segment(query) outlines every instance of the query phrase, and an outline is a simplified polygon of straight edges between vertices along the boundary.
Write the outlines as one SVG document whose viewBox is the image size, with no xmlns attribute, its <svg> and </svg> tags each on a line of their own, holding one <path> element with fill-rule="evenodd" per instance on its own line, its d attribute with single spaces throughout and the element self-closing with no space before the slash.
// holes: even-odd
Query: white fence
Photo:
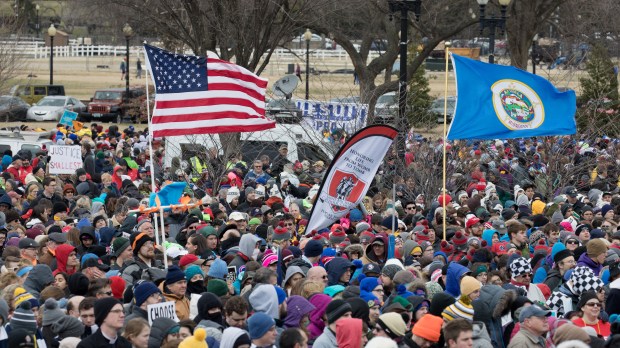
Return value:
<svg viewBox="0 0 620 348">
<path fill-rule="evenodd" d="M 101 56 L 124 56 L 126 53 L 126 46 L 100 45 L 79 45 L 71 40 L 70 45 L 66 46 L 54 46 L 54 57 Z M 35 41 L 0 41 L 0 44 L 5 52 L 13 52 L 28 58 L 45 58 L 49 57 L 51 48 L 43 42 Z M 325 59 L 348 61 L 349 59 L 347 52 L 341 49 L 332 50 L 322 49 L 315 49 L 310 51 L 311 60 L 327 60 Z M 293 60 L 296 58 L 305 59 L 306 49 L 289 49 L 279 48 L 274 51 L 272 58 L 278 60 Z M 142 46 L 130 46 L 130 55 L 142 55 Z M 371 51 L 368 58 L 372 59 L 380 55 L 380 52 L 375 51 Z M 192 51 L 186 51 L 185 54 L 192 54 Z"/>
</svg>

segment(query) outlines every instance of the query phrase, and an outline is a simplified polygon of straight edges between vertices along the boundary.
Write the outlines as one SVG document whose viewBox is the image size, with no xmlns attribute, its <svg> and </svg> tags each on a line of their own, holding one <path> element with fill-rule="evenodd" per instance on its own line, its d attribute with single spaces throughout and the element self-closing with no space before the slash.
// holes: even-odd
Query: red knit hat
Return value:
<svg viewBox="0 0 620 348">
<path fill-rule="evenodd" d="M 444 194 L 445 195 L 441 195 L 438 197 L 438 201 L 441 207 L 444 207 L 452 201 L 452 199 L 450 195 Z M 445 200 L 445 204 L 444 202 Z"/>
<path fill-rule="evenodd" d="M 440 244 L 440 250 L 446 254 L 447 255 L 449 255 L 453 253 L 454 252 L 454 248 L 452 244 L 444 240 L 442 240 Z"/>
<path fill-rule="evenodd" d="M 543 251 L 546 255 L 547 254 L 551 252 L 551 248 L 546 245 L 546 243 L 545 239 L 540 239 L 534 249 L 535 252 L 541 250 L 539 251 Z"/>
<path fill-rule="evenodd" d="M 110 287 L 112 291 L 113 297 L 117 299 L 122 299 L 126 284 L 125 280 L 122 277 L 118 276 L 113 276 L 109 278 L 111 282 Z"/>
<path fill-rule="evenodd" d="M 192 254 L 187 254 L 183 256 L 182 256 L 179 262 L 179 267 L 182 268 L 188 265 L 192 264 L 198 260 L 198 258 L 196 255 Z"/>
<path fill-rule="evenodd" d="M 454 244 L 455 248 L 462 250 L 466 250 L 467 246 L 467 238 L 461 231 L 457 231 L 452 239 L 452 243 Z"/>
<path fill-rule="evenodd" d="M 369 231 L 365 231 L 360 234 L 360 243 L 362 243 L 366 241 L 367 243 L 371 243 L 370 242 L 374 236 L 375 235 L 371 232 Z"/>
</svg>

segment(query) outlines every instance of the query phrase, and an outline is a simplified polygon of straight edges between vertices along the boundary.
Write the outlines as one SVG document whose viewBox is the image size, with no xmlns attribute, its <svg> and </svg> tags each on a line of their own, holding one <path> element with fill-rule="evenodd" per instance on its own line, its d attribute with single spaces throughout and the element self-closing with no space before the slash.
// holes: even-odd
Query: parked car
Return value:
<svg viewBox="0 0 620 348">
<path fill-rule="evenodd" d="M 33 105 L 40 101 L 43 98 L 47 96 L 65 96 L 65 90 L 63 85 L 16 85 L 11 88 L 9 93 L 10 95 L 19 97 L 27 103 Z"/>
<path fill-rule="evenodd" d="M 398 114 L 398 94 L 395 92 L 388 92 L 388 93 L 381 95 L 377 100 L 375 107 L 375 118 L 377 123 L 392 124 L 396 118 Z"/>
<path fill-rule="evenodd" d="M 69 96 L 47 96 L 39 101 L 39 102 L 28 110 L 26 120 L 43 121 L 59 121 L 65 110 L 73 111 L 78 113 L 78 115 L 86 111 L 86 105 L 76 98 Z"/>
<path fill-rule="evenodd" d="M 128 96 L 125 88 L 114 88 L 97 90 L 89 103 L 87 112 L 80 118 L 85 121 L 102 120 L 108 120 L 113 122 L 120 123 L 124 120 L 130 120 L 135 123 L 139 118 L 146 97 L 144 88 L 138 87 L 131 87 Z"/>
<path fill-rule="evenodd" d="M 0 120 L 4 122 L 18 121 L 22 121 L 26 119 L 26 115 L 30 105 L 18 97 L 9 95 L 7 96 L 0 96 Z"/>
<path fill-rule="evenodd" d="M 434 100 L 431 106 L 431 113 L 437 117 L 437 123 L 444 123 L 444 98 L 439 98 Z M 456 96 L 450 96 L 446 99 L 448 100 L 447 109 L 447 121 L 448 123 L 452 121 L 455 112 L 456 104 Z"/>
</svg>

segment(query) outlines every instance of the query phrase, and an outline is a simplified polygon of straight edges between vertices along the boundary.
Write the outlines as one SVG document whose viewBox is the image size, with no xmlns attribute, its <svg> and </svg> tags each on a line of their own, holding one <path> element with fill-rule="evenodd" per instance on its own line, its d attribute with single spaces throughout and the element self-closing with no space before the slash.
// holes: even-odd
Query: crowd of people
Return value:
<svg viewBox="0 0 620 348">
<path fill-rule="evenodd" d="M 108 128 L 93 124 L 76 132 L 58 125 L 49 138 L 56 144 L 81 146 L 83 165 L 73 173 L 49 175 L 47 151 L 4 151 L 1 163 L 0 214 L 0 348 L 8 347 L 231 348 L 277 347 L 281 348 L 504 347 L 620 347 L 620 194 L 615 143 L 608 139 L 586 146 L 575 146 L 571 158 L 593 157 L 597 160 L 585 171 L 587 178 L 550 192 L 539 187 L 548 171 L 547 154 L 537 152 L 536 143 L 513 141 L 477 142 L 450 149 L 452 169 L 459 171 L 443 194 L 437 187 L 434 196 L 416 186 L 416 168 L 428 167 L 427 159 L 437 154 L 437 146 L 423 139 L 413 140 L 404 159 L 407 168 L 403 176 L 394 175 L 400 157 L 388 155 L 363 203 L 327 228 L 307 231 L 311 209 L 328 165 L 323 161 L 287 161 L 288 147 L 280 145 L 277 156 L 245 159 L 238 153 L 223 159 L 216 151 L 190 153 L 190 160 L 173 159 L 170 167 L 165 166 L 165 143 L 154 141 L 151 155 L 147 130 Z M 187 183 L 181 204 L 166 212 L 163 220 L 156 219 L 148 208 L 150 194 L 180 180 Z M 175 313 L 152 310 L 162 302 L 173 303 Z M 530 145 L 534 161 L 526 164 Z"/>
</svg>

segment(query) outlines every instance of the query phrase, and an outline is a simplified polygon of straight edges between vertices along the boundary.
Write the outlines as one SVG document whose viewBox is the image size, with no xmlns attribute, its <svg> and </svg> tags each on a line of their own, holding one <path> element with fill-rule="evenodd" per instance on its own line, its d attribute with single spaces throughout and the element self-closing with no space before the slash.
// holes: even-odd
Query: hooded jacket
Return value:
<svg viewBox="0 0 620 348">
<path fill-rule="evenodd" d="M 384 265 L 387 260 L 388 242 L 388 238 L 386 234 L 381 233 L 374 236 L 371 241 L 369 245 L 366 246 L 365 253 L 362 259 L 363 264 L 374 263 L 381 265 Z M 379 257 L 374 253 L 372 245 L 377 240 L 383 241 L 384 245 L 384 253 L 383 257 Z"/>
<path fill-rule="evenodd" d="M 597 277 L 599 275 L 601 271 L 603 266 L 599 264 L 590 258 L 587 254 L 588 253 L 582 253 L 577 262 L 577 267 L 582 266 L 584 266 L 590 268 L 594 273 Z"/>
<path fill-rule="evenodd" d="M 473 346 L 477 348 L 494 348 L 493 343 L 492 345 L 491 339 L 484 323 L 480 322 L 473 322 L 473 332 L 472 336 L 473 340 Z"/>
<path fill-rule="evenodd" d="M 474 313 L 474 321 L 479 321 L 485 324 L 493 346 L 497 348 L 502 348 L 506 347 L 508 342 L 504 342 L 501 318 L 506 314 L 510 313 L 511 306 L 517 295 L 511 290 L 506 290 L 496 285 L 484 285 L 480 291 L 480 297 L 475 301 L 473 301 Z"/>
<path fill-rule="evenodd" d="M 238 253 L 235 257 L 230 263 L 229 266 L 235 266 L 238 270 L 240 266 L 244 266 L 248 261 L 252 259 L 254 251 L 256 248 L 256 243 L 261 240 L 257 236 L 250 234 L 245 234 L 241 236 L 239 243 L 239 249 Z"/>
<path fill-rule="evenodd" d="M 287 283 L 294 275 L 299 273 L 305 277 L 305 274 L 301 268 L 297 266 L 290 266 L 290 264 L 286 271 L 285 277 L 282 283 L 282 288 L 285 288 Z"/>
<path fill-rule="evenodd" d="M 54 277 L 51 270 L 49 266 L 43 264 L 41 265 L 37 265 L 33 267 L 23 284 L 24 288 L 37 299 L 40 297 L 40 293 L 45 287 L 54 282 Z"/>
<path fill-rule="evenodd" d="M 339 284 L 344 286 L 348 286 L 348 282 L 346 283 L 341 282 L 340 279 L 347 269 L 351 269 L 354 265 L 349 261 L 341 257 L 336 257 L 330 261 L 327 265 L 326 269 L 328 274 L 328 286 L 337 285 Z"/>
<path fill-rule="evenodd" d="M 149 338 L 148 343 L 148 348 L 161 348 L 164 339 L 169 331 L 174 327 L 180 325 L 173 320 L 168 318 L 159 317 L 155 319 L 152 324 Z"/>
<path fill-rule="evenodd" d="M 299 328 L 303 317 L 311 312 L 316 308 L 311 303 L 302 296 L 293 295 L 287 299 L 287 314 L 284 320 L 284 328 Z"/>
<path fill-rule="evenodd" d="M 255 312 L 262 312 L 270 316 L 275 319 L 279 319 L 279 309 L 278 296 L 274 286 L 270 284 L 257 284 L 252 291 L 249 297 L 250 304 Z"/>
<path fill-rule="evenodd" d="M 85 226 L 80 229 L 80 235 L 79 233 L 80 240 L 80 244 L 77 248 L 77 251 L 80 257 L 87 253 L 92 253 L 100 257 L 105 255 L 106 251 L 105 247 L 97 244 L 98 240 L 95 231 L 94 227 L 90 226 Z M 93 244 L 86 248 L 82 242 L 82 236 L 87 235 L 91 237 L 93 241 Z"/>
<path fill-rule="evenodd" d="M 463 276 L 470 271 L 467 267 L 455 262 L 451 262 L 448 267 L 446 278 L 446 287 L 445 291 L 457 298 L 461 295 L 460 287 L 460 281 Z"/>
<path fill-rule="evenodd" d="M 223 348 L 233 348 L 235 343 L 238 338 L 244 334 L 248 335 L 246 331 L 236 327 L 229 327 L 224 330 L 220 343 L 220 347 Z"/>
<path fill-rule="evenodd" d="M 363 327 L 362 320 L 355 318 L 345 318 L 338 321 L 336 325 L 336 339 L 338 348 L 357 348 L 362 346 Z"/>
<path fill-rule="evenodd" d="M 330 296 L 323 294 L 319 293 L 314 295 L 309 298 L 309 302 L 316 308 L 312 311 L 311 311 L 309 316 L 310 322 L 308 326 L 308 331 L 310 334 L 309 340 L 313 341 L 322 334 L 325 327 L 325 321 L 323 320 L 323 316 L 328 305 L 332 299 Z"/>
<path fill-rule="evenodd" d="M 66 267 L 69 255 L 73 251 L 77 249 L 69 244 L 62 244 L 57 247 L 55 251 L 56 255 L 57 266 L 53 273 L 55 275 L 61 272 L 67 273 L 69 275 L 73 274 L 77 272 L 77 266 L 70 270 L 69 271 Z"/>
<path fill-rule="evenodd" d="M 159 287 L 166 301 L 173 301 L 175 304 L 175 309 L 177 316 L 180 320 L 190 319 L 190 302 L 188 298 L 184 296 L 180 296 L 170 293 L 170 292 L 165 285 L 165 282 L 162 282 Z"/>
</svg>

